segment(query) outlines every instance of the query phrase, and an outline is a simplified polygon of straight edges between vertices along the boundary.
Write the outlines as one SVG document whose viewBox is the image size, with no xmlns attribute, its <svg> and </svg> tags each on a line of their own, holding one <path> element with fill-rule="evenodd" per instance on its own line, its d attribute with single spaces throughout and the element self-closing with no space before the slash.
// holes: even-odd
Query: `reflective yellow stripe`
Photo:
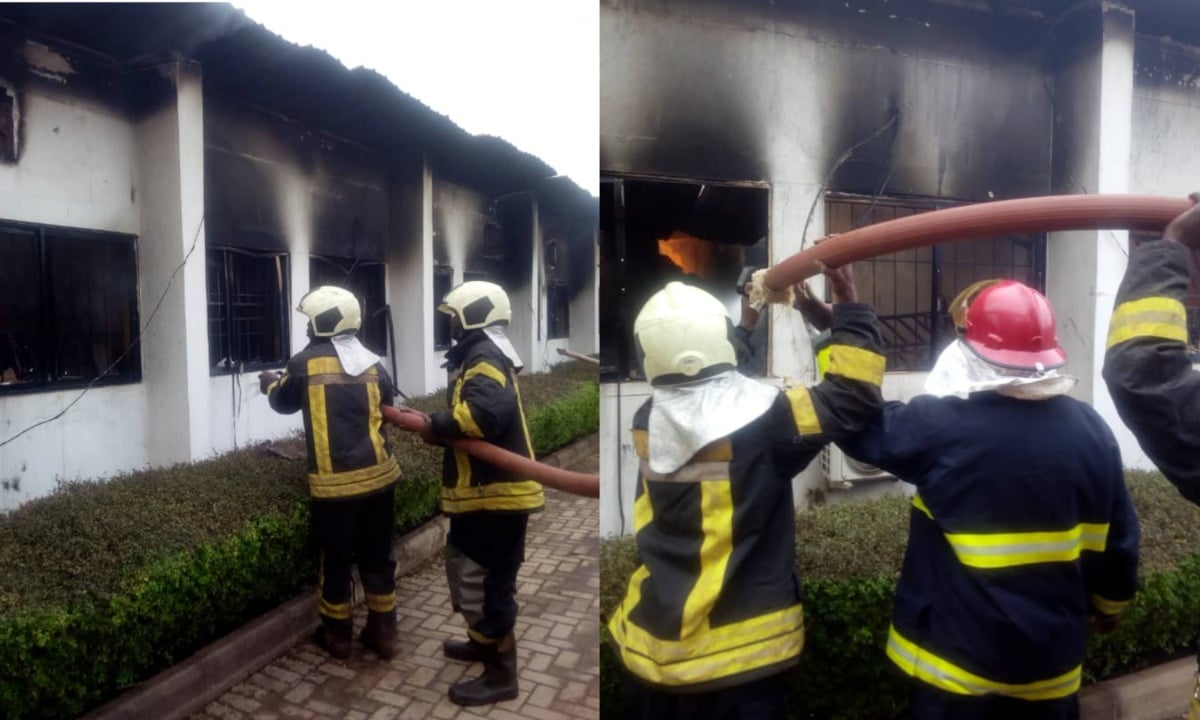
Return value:
<svg viewBox="0 0 1200 720">
<path fill-rule="evenodd" d="M 703 537 L 699 555 L 700 571 L 696 583 L 684 602 L 680 635 L 685 636 L 708 629 L 708 617 L 722 589 L 726 569 L 732 550 L 732 526 L 733 504 L 729 479 L 701 482 L 701 526 Z"/>
<path fill-rule="evenodd" d="M 1131 601 L 1113 601 L 1093 593 L 1091 596 L 1092 605 L 1100 612 L 1109 615 L 1115 615 L 1121 613 L 1129 603 Z"/>
<path fill-rule="evenodd" d="M 309 396 L 310 421 L 312 426 L 313 444 L 318 474 L 325 475 L 332 472 L 332 464 L 326 407 L 325 386 L 310 386 L 308 390 Z"/>
<path fill-rule="evenodd" d="M 886 365 L 886 360 L 885 356 L 860 348 L 847 345 L 835 344 L 830 347 L 830 353 L 829 364 L 826 373 L 839 375 L 848 379 L 868 383 L 877 386 L 881 386 Z"/>
<path fill-rule="evenodd" d="M 376 594 L 366 593 L 365 598 L 368 609 L 375 612 L 389 612 L 395 609 L 395 591 L 385 594 Z"/>
<path fill-rule="evenodd" d="M 531 437 L 523 408 L 523 403 L 518 383 L 515 376 L 513 378 L 513 386 L 516 397 L 518 413 L 520 417 L 528 455 L 530 458 L 534 458 L 535 454 L 532 445 Z"/>
<path fill-rule="evenodd" d="M 1194 695 L 1190 702 L 1188 720 L 1200 720 L 1200 698 Z M 1200 688 L 1195 692 L 1200 694 Z"/>
<path fill-rule="evenodd" d="M 944 533 L 959 561 L 971 568 L 990 569 L 1048 562 L 1067 562 L 1076 560 L 1084 550 L 1102 552 L 1106 547 L 1109 523 L 1081 523 L 1063 531 L 1008 533 Z M 930 518 L 935 518 L 918 493 L 912 500 L 913 506 Z"/>
<path fill-rule="evenodd" d="M 635 535 L 652 521 L 653 517 L 653 509 L 649 497 L 648 485 L 646 479 L 642 477 L 642 492 L 637 498 L 635 502 L 634 513 L 634 531 Z"/>
<path fill-rule="evenodd" d="M 631 431 L 633 444 L 636 455 L 642 459 L 649 459 L 648 431 L 644 430 L 635 429 Z"/>
<path fill-rule="evenodd" d="M 369 433 L 375 449 L 376 459 L 378 463 L 384 462 L 386 458 L 383 436 L 381 430 L 382 418 L 380 407 L 381 401 L 379 387 L 377 382 L 371 382 L 366 385 L 368 397 L 369 423 Z"/>
<path fill-rule="evenodd" d="M 465 402 L 460 402 L 454 407 L 453 414 L 453 418 L 458 426 L 465 435 L 477 438 L 484 438 L 483 432 L 474 419 L 471 412 L 470 406 Z"/>
<path fill-rule="evenodd" d="M 491 483 L 473 487 L 442 488 L 442 502 L 443 512 L 450 514 L 468 512 L 476 510 L 530 510 L 544 507 L 544 493 L 541 484 L 533 480 Z"/>
<path fill-rule="evenodd" d="M 285 374 L 268 385 L 266 392 L 266 395 L 269 397 L 277 388 L 281 387 L 288 378 L 289 377 Z"/>
<path fill-rule="evenodd" d="M 339 360 L 336 356 L 330 356 L 326 357 L 317 357 L 308 359 L 307 370 L 310 376 L 324 374 L 343 374 L 343 369 Z"/>
<path fill-rule="evenodd" d="M 711 443 L 698 451 L 688 462 L 692 463 L 701 462 L 717 462 L 728 461 L 732 459 L 732 447 L 730 441 L 726 438 Z M 635 454 L 642 459 L 649 459 L 648 431 L 634 428 L 631 433 Z"/>
<path fill-rule="evenodd" d="M 1123 303 L 1117 307 L 1113 314 L 1110 325 L 1106 348 L 1111 348 L 1116 345 L 1136 338 L 1153 337 L 1186 343 L 1188 338 L 1186 323 L 1186 310 L 1180 301 L 1166 297 L 1150 297 Z"/>
<path fill-rule="evenodd" d="M 473 377 L 482 375 L 495 381 L 502 387 L 506 386 L 507 382 L 506 378 L 503 372 L 489 363 L 485 362 L 480 362 L 466 371 L 463 377 L 464 382 L 468 381 Z"/>
<path fill-rule="evenodd" d="M 786 394 L 791 407 L 798 432 L 802 435 L 816 435 L 821 433 L 820 422 L 815 410 L 809 388 L 805 387 L 798 387 L 787 391 Z"/>
<path fill-rule="evenodd" d="M 480 644 L 493 644 L 497 643 L 499 639 L 495 638 L 490 638 L 468 627 L 467 631 L 468 637 Z"/>
<path fill-rule="evenodd" d="M 329 603 L 323 597 L 319 599 L 318 608 L 319 614 L 335 619 L 342 620 L 351 618 L 351 603 Z"/>
<path fill-rule="evenodd" d="M 400 476 L 400 469 L 394 457 L 388 456 L 384 462 L 369 467 L 337 473 L 310 473 L 308 477 L 311 496 L 317 498 L 334 498 L 355 496 L 384 488 Z"/>
<path fill-rule="evenodd" d="M 909 676 L 948 692 L 961 695 L 977 696 L 995 694 L 1027 700 L 1046 700 L 1067 697 L 1078 691 L 1081 681 L 1082 667 L 1078 666 L 1060 676 L 1030 683 L 1016 684 L 1002 683 L 973 674 L 904 638 L 893 625 L 889 632 L 887 655 L 901 670 Z"/>
<path fill-rule="evenodd" d="M 678 641 L 658 639 L 628 620 L 628 613 L 640 600 L 640 586 L 650 574 L 644 565 L 632 577 L 626 599 L 607 626 L 620 650 L 625 667 L 638 676 L 655 683 L 671 686 L 691 685 L 742 673 L 791 660 L 799 656 L 804 644 L 803 609 L 799 604 L 747 620 L 711 629 Z"/>
<path fill-rule="evenodd" d="M 465 452 L 457 448 L 453 450 L 456 466 L 457 475 L 456 482 L 456 488 L 466 488 L 470 487 L 472 479 L 472 473 L 469 455 Z"/>
<path fill-rule="evenodd" d="M 914 494 L 912 501 L 912 505 L 924 514 L 931 519 L 933 519 L 932 514 L 921 498 L 919 494 Z"/>
</svg>

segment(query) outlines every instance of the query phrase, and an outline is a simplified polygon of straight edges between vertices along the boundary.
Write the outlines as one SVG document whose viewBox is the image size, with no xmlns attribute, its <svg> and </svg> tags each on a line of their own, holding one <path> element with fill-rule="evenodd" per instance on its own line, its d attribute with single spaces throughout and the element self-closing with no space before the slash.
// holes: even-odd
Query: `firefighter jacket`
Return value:
<svg viewBox="0 0 1200 720">
<path fill-rule="evenodd" d="M 834 305 L 834 349 L 825 379 L 814 387 L 799 387 L 780 392 L 766 412 L 739 429 L 699 450 L 688 463 L 667 476 L 653 472 L 648 463 L 650 399 L 635 413 L 632 440 L 641 463 L 634 509 L 634 529 L 641 565 L 632 575 L 625 597 L 608 622 L 611 639 L 627 670 L 645 682 L 668 692 L 700 692 L 743 684 L 781 671 L 797 663 L 803 646 L 804 630 L 799 581 L 795 572 L 794 504 L 790 480 L 813 460 L 827 442 L 856 432 L 879 411 L 885 358 L 878 353 L 879 335 L 873 310 L 867 305 Z"/>
<path fill-rule="evenodd" d="M 1188 336 L 1183 300 L 1189 284 L 1188 248 L 1170 241 L 1158 239 L 1133 249 L 1125 276 L 1119 289 L 1109 331 L 1103 375 L 1121 419 L 1129 427 L 1148 456 L 1189 501 L 1200 504 L 1200 373 L 1193 369 L 1186 347 Z"/>
<path fill-rule="evenodd" d="M 432 430 L 436 435 L 453 438 L 477 438 L 532 459 L 534 455 L 517 382 L 517 371 L 510 360 L 481 329 L 467 333 L 446 355 L 446 366 L 449 373 L 447 391 L 449 410 L 431 414 Z M 545 503 L 541 483 L 505 471 L 483 462 L 458 449 L 447 448 L 443 461 L 442 511 L 450 516 L 481 511 L 527 513 L 540 510 Z"/>
<path fill-rule="evenodd" d="M 333 344 L 326 339 L 316 339 L 289 360 L 286 373 L 266 389 L 271 408 L 286 415 L 302 410 L 306 435 L 309 488 L 313 499 L 344 499 L 357 497 L 384 489 L 400 476 L 400 470 L 382 430 L 381 403 L 391 404 L 396 393 L 390 377 L 381 365 L 377 364 L 358 376 L 350 376 L 344 372 Z"/>
<path fill-rule="evenodd" d="M 887 403 L 878 422 L 840 446 L 850 455 L 915 484 L 907 549 L 898 584 L 886 654 L 908 676 L 949 693 L 974 696 L 1001 695 L 1032 701 L 1068 697 L 1079 689 L 1090 615 L 1119 613 L 1135 593 L 1139 526 L 1125 486 L 1119 449 L 1109 427 L 1090 406 L 1063 395 L 1033 402 L 982 391 L 967 398 L 920 396 L 907 404 Z"/>
</svg>

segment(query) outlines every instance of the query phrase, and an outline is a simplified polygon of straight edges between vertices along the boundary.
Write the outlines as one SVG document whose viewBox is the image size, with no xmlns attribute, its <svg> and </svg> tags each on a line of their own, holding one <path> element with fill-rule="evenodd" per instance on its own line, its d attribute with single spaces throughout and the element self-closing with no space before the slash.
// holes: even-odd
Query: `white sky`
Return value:
<svg viewBox="0 0 1200 720">
<path fill-rule="evenodd" d="M 376 70 L 402 89 L 471 133 L 498 136 L 535 155 L 597 196 L 599 188 L 598 5 L 597 0 L 395 0 L 388 2 L 349 0 L 317 4 L 281 2 L 277 0 L 233 0 L 249 17 L 292 42 L 322 48 L 350 68 L 361 66 Z"/>
</svg>

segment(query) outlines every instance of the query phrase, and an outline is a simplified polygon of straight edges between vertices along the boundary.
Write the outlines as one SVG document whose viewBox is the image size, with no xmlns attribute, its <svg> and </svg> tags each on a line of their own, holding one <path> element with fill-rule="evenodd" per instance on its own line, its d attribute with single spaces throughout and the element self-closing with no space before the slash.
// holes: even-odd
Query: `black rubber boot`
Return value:
<svg viewBox="0 0 1200 720">
<path fill-rule="evenodd" d="M 344 660 L 350 658 L 352 645 L 352 619 L 338 620 L 332 619 L 325 616 L 321 616 L 322 625 L 317 630 L 314 636 L 314 642 L 324 649 L 334 658 Z"/>
<path fill-rule="evenodd" d="M 484 673 L 480 677 L 451 686 L 448 695 L 451 702 L 461 706 L 474 706 L 487 705 L 516 698 L 518 694 L 517 660 L 515 639 L 512 634 L 491 645 L 480 645 L 484 649 L 481 659 L 484 665 Z"/>
<path fill-rule="evenodd" d="M 465 641 L 448 639 L 443 642 L 443 652 L 445 657 L 450 659 L 468 662 L 482 662 L 488 646 L 477 642 L 469 638 Z"/>
<path fill-rule="evenodd" d="M 364 646 L 372 650 L 384 660 L 389 660 L 394 657 L 397 632 L 395 610 L 388 612 L 381 612 L 369 611 L 367 623 L 360 636 L 360 640 Z"/>
</svg>

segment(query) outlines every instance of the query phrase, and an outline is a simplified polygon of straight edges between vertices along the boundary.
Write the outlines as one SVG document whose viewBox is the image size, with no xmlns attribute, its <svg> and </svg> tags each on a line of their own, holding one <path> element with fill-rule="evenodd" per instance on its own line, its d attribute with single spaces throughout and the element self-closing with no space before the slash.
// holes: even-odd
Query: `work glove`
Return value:
<svg viewBox="0 0 1200 720">
<path fill-rule="evenodd" d="M 259 374 L 259 382 L 260 392 L 265 395 L 267 392 L 267 388 L 281 376 L 281 373 L 274 371 L 264 371 Z"/>
</svg>

